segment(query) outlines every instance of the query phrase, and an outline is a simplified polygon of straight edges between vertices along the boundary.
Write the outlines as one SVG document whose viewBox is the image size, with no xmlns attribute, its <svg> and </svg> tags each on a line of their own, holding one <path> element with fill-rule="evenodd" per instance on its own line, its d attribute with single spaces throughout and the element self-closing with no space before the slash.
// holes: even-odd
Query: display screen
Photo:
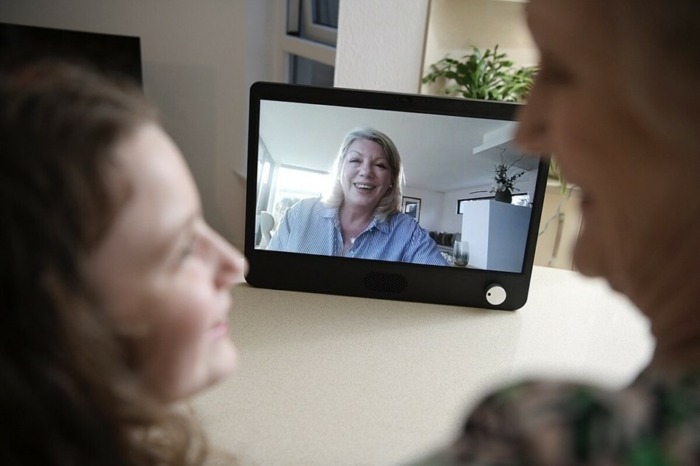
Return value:
<svg viewBox="0 0 700 466">
<path fill-rule="evenodd" d="M 257 286 L 438 302 L 483 303 L 476 290 L 490 283 L 507 283 L 521 302 L 527 294 L 549 162 L 542 158 L 521 152 L 514 143 L 517 105 L 501 103 L 341 89 L 327 89 L 258 82 L 251 91 L 246 223 L 246 251 L 251 267 L 249 282 Z M 373 292 L 371 281 L 380 276 L 377 294 Z M 514 301 L 504 304 L 508 308 L 522 304 Z M 389 287 L 400 291 L 384 293 Z"/>
<path fill-rule="evenodd" d="M 521 272 L 535 192 L 539 161 L 520 152 L 513 144 L 516 123 L 504 120 L 345 107 L 268 100 L 260 102 L 260 121 L 258 147 L 259 176 L 257 180 L 258 217 L 263 216 L 256 248 L 298 253 L 334 255 L 356 258 L 516 272 Z M 333 168 L 346 134 L 367 128 L 378 130 L 392 140 L 399 154 L 405 179 L 399 198 L 399 216 L 408 217 L 426 232 L 424 236 L 412 229 L 393 234 L 381 231 L 381 221 L 364 233 L 366 241 L 360 246 L 361 235 L 349 248 L 343 248 L 343 228 L 337 228 L 339 206 L 329 207 L 327 200 L 341 171 Z M 510 200 L 496 201 L 496 166 L 504 164 L 506 178 L 514 177 Z M 413 241 L 427 242 L 425 254 L 416 253 L 397 244 L 371 244 L 375 242 L 401 243 Z M 351 182 L 362 180 L 362 174 L 353 174 L 346 191 L 354 189 Z M 401 222 L 391 222 L 386 219 L 387 228 L 401 228 Z M 318 200 L 305 206 L 294 206 L 304 199 Z M 375 192 L 379 187 L 375 176 L 371 186 Z M 436 250 L 443 263 L 428 250 Z M 284 236 L 284 242 L 274 235 Z"/>
</svg>

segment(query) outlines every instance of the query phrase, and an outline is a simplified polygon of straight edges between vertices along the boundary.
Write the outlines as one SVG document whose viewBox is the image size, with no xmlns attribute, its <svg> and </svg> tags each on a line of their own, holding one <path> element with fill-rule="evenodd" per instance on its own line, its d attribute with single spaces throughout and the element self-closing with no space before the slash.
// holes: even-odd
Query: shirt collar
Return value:
<svg viewBox="0 0 700 466">
<path fill-rule="evenodd" d="M 375 216 L 368 226 L 366 230 L 370 230 L 376 227 L 376 229 L 383 233 L 388 235 L 391 229 L 389 219 L 391 216 L 387 217 L 384 221 L 381 221 Z M 338 213 L 339 209 L 336 207 L 330 207 L 322 204 L 321 217 L 333 219 L 335 224 L 339 226 L 339 220 Z"/>
</svg>

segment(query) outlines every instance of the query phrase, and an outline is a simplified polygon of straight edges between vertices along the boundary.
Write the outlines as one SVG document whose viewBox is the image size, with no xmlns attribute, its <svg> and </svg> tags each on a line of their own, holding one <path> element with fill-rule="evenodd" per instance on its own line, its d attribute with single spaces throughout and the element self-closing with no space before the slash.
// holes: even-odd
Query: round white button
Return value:
<svg viewBox="0 0 700 466">
<path fill-rule="evenodd" d="M 507 295 L 506 290 L 502 286 L 498 285 L 490 285 L 486 291 L 486 300 L 492 305 L 499 305 L 503 303 L 506 299 Z"/>
</svg>

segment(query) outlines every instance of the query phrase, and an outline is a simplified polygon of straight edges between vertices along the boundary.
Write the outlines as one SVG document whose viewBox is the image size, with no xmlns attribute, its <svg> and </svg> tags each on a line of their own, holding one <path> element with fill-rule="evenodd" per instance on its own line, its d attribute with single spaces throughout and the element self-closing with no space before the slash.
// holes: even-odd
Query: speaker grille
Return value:
<svg viewBox="0 0 700 466">
<path fill-rule="evenodd" d="M 376 292 L 399 293 L 403 292 L 407 288 L 408 283 L 405 277 L 400 274 L 390 273 L 370 272 L 364 277 L 363 282 L 365 286 L 368 290 Z"/>
</svg>

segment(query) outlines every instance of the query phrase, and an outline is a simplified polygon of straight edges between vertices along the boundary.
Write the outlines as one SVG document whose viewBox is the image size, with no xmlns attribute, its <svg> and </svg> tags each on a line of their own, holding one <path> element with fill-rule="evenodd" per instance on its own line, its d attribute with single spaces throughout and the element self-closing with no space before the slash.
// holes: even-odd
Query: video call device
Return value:
<svg viewBox="0 0 700 466">
<path fill-rule="evenodd" d="M 547 157 L 522 153 L 514 144 L 516 104 L 421 95 L 257 82 L 250 87 L 245 249 L 250 268 L 245 279 L 252 287 L 509 310 L 521 308 L 527 300 L 549 163 Z M 361 127 L 371 127 L 387 135 L 398 148 L 405 175 L 400 212 L 425 229 L 445 261 L 445 266 L 269 249 L 288 209 L 304 198 L 323 198 L 332 181 L 329 174 L 346 133 Z M 497 165 L 505 165 L 507 178 L 514 177 L 510 200 L 495 191 Z"/>
</svg>

